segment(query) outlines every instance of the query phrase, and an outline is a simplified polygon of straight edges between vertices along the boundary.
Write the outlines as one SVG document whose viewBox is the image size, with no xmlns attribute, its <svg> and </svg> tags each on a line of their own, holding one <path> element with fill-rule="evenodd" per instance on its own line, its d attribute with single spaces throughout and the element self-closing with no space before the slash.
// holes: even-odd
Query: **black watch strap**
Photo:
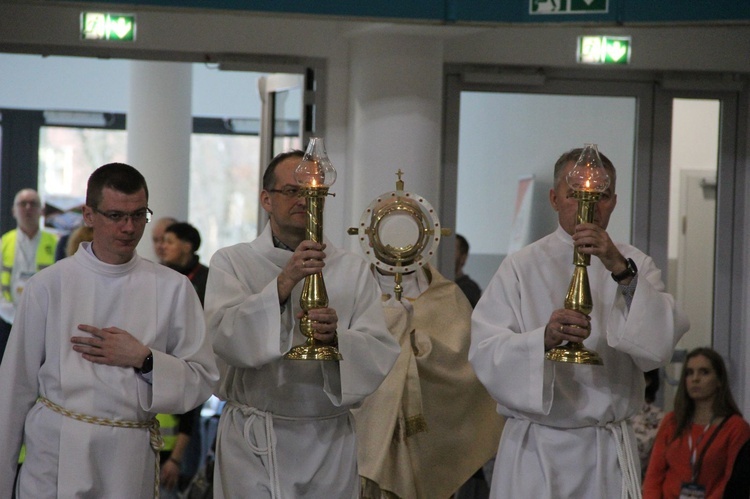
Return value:
<svg viewBox="0 0 750 499">
<path fill-rule="evenodd" d="M 611 275 L 614 281 L 618 283 L 630 277 L 633 277 L 637 275 L 638 270 L 636 265 L 632 259 L 628 258 L 626 261 L 627 265 L 625 270 L 621 273 L 617 274 L 612 273 Z"/>
<path fill-rule="evenodd" d="M 153 369 L 153 354 L 149 352 L 149 355 L 145 358 L 143 363 L 141 367 L 140 368 L 136 368 L 136 371 L 141 374 L 146 374 L 150 373 Z"/>
</svg>

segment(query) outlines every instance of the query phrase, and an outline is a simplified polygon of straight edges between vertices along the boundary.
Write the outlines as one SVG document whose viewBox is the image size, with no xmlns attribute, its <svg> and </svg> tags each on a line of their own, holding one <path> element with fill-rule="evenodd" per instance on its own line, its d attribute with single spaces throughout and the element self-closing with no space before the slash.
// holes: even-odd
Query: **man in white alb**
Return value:
<svg viewBox="0 0 750 499">
<path fill-rule="evenodd" d="M 227 400 L 219 423 L 214 480 L 215 497 L 356 499 L 359 491 L 356 461 L 356 440 L 350 411 L 379 386 L 397 359 L 400 348 L 387 329 L 380 301 L 380 291 L 363 258 L 335 247 L 327 239 L 323 245 L 306 239 L 306 199 L 300 196 L 293 172 L 304 156 L 300 150 L 280 154 L 271 161 L 264 175 L 261 204 L 269 215 L 269 223 L 258 239 L 219 250 L 211 260 L 205 300 L 207 323 L 221 371 L 220 398 Z M 322 271 L 330 306 L 309 311 L 309 318 L 317 322 L 315 338 L 325 344 L 336 344 L 343 357 L 342 361 L 286 360 L 283 355 L 306 339 L 297 328 L 301 312 L 299 302 L 304 277 Z"/>
<path fill-rule="evenodd" d="M 600 156 L 612 182 L 596 205 L 593 223 L 576 224 L 577 202 L 564 179 L 582 152 L 578 148 L 562 155 L 555 165 L 554 187 L 550 192 L 550 202 L 558 214 L 559 226 L 555 232 L 505 258 L 472 315 L 472 339 L 469 357 L 479 378 L 497 402 L 499 412 L 507 417 L 495 464 L 491 492 L 492 498 L 605 498 L 639 496 L 640 490 L 635 438 L 627 420 L 639 411 L 644 400 L 644 372 L 668 363 L 675 345 L 689 327 L 687 317 L 677 308 L 673 298 L 665 292 L 660 272 L 651 258 L 629 244 L 614 244 L 605 230 L 616 203 L 614 166 L 604 155 Z M 562 307 L 572 274 L 574 246 L 582 253 L 593 255 L 588 271 L 593 301 L 591 317 Z M 545 351 L 566 341 L 580 342 L 586 339 L 586 347 L 600 353 L 604 366 L 581 365 L 545 360 Z"/>
<path fill-rule="evenodd" d="M 93 228 L 93 241 L 84 243 L 75 254 L 32 276 L 26 285 L 19 304 L 6 354 L 0 367 L 0 440 L 6 448 L 0 455 L 0 497 L 10 497 L 21 443 L 26 443 L 26 460 L 19 473 L 17 498 L 97 497 L 118 498 L 152 497 L 157 490 L 159 433 L 154 418 L 157 413 L 183 413 L 201 404 L 210 396 L 219 375 L 206 333 L 199 299 L 187 278 L 163 266 L 140 258 L 135 251 L 150 216 L 147 185 L 141 173 L 127 165 L 112 162 L 97 169 L 89 178 L 86 203 L 83 209 L 84 222 Z"/>
</svg>

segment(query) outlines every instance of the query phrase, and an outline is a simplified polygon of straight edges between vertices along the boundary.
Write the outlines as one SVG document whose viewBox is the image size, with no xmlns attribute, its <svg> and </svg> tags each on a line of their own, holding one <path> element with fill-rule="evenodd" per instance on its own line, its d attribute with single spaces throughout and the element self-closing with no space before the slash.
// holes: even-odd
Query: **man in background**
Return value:
<svg viewBox="0 0 750 499">
<path fill-rule="evenodd" d="M 164 264 L 164 249 L 163 244 L 165 232 L 169 226 L 178 222 L 178 220 L 172 217 L 161 217 L 154 222 L 151 231 L 152 240 L 154 253 L 159 263 Z"/>
<path fill-rule="evenodd" d="M 465 237 L 456 233 L 455 268 L 455 282 L 461 289 L 469 300 L 473 309 L 481 296 L 482 291 L 478 284 L 462 271 L 469 254 L 469 244 Z"/>
<path fill-rule="evenodd" d="M 42 212 L 42 203 L 36 190 L 28 188 L 20 191 L 15 195 L 12 214 L 17 223 L 17 227 L 5 233 L 0 244 L 2 249 L 2 270 L 0 276 L 0 283 L 2 287 L 3 319 L 0 324 L 0 360 L 10 333 L 15 306 L 18 301 L 29 278 L 40 270 L 54 263 L 57 238 L 53 233 L 40 230 L 40 220 Z"/>
<path fill-rule="evenodd" d="M 163 436 L 169 428 L 170 438 L 165 438 L 165 445 L 161 452 L 161 489 L 160 497 L 164 499 L 178 497 L 178 492 L 183 491 L 197 471 L 201 458 L 201 437 L 202 433 L 201 416 L 201 405 L 187 413 L 173 415 L 161 414 L 157 416 Z M 206 286 L 209 269 L 200 263 L 197 253 L 201 243 L 200 233 L 194 226 L 186 222 L 178 222 L 167 226 L 161 244 L 163 264 L 186 276 L 193 286 L 203 306 Z"/>
</svg>

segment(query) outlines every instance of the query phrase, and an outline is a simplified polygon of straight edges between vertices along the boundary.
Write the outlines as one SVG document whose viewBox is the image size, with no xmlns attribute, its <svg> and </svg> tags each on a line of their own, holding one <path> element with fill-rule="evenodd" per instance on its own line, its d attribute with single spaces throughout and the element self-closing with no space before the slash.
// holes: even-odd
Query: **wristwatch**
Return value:
<svg viewBox="0 0 750 499">
<path fill-rule="evenodd" d="M 611 275 L 614 281 L 618 283 L 630 277 L 633 277 L 637 275 L 638 270 L 636 265 L 632 259 L 628 258 L 626 261 L 627 265 L 626 269 L 622 273 L 616 274 L 612 273 Z"/>
<path fill-rule="evenodd" d="M 139 368 L 135 368 L 136 371 L 141 374 L 146 374 L 150 373 L 153 369 L 153 355 L 154 354 L 150 353 L 145 359 L 141 367 Z"/>
</svg>

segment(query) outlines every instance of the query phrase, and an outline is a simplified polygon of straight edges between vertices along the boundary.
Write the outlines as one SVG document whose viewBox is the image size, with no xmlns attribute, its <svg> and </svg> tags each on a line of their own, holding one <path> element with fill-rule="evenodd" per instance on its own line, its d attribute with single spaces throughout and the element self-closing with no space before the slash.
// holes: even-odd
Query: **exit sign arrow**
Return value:
<svg viewBox="0 0 750 499">
<path fill-rule="evenodd" d="M 101 12 L 83 12 L 81 15 L 81 40 L 90 40 L 126 41 L 131 42 L 135 40 L 136 20 L 134 14 L 116 14 Z"/>
<path fill-rule="evenodd" d="M 577 51 L 577 62 L 587 64 L 608 65 L 617 64 L 622 65 L 629 64 L 631 53 L 631 37 L 625 36 L 582 36 L 578 38 Z"/>
</svg>

